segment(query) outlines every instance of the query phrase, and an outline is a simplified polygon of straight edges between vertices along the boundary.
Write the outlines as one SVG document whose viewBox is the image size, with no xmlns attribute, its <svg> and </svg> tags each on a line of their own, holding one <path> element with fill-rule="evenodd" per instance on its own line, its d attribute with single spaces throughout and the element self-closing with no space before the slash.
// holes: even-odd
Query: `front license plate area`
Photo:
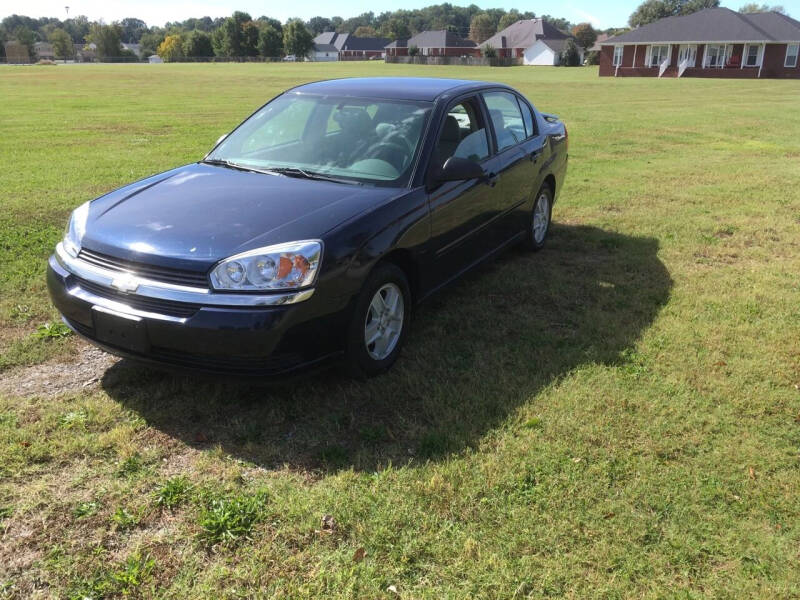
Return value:
<svg viewBox="0 0 800 600">
<path fill-rule="evenodd" d="M 95 335 L 99 342 L 121 349 L 142 354 L 149 351 L 149 343 L 145 322 L 139 317 L 122 314 L 105 310 L 95 305 L 93 312 Z"/>
</svg>

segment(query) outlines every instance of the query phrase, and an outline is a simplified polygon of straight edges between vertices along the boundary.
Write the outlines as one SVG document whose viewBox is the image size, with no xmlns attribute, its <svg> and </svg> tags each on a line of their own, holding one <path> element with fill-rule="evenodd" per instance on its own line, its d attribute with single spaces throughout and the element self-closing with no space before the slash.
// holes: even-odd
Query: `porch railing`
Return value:
<svg viewBox="0 0 800 600">
<path fill-rule="evenodd" d="M 669 66 L 670 61 L 669 58 L 665 59 L 660 65 L 658 78 L 662 77 L 664 73 L 667 69 Z"/>
<path fill-rule="evenodd" d="M 690 62 L 688 58 L 687 58 L 680 62 L 678 72 L 678 76 L 680 79 L 690 64 Z"/>
</svg>

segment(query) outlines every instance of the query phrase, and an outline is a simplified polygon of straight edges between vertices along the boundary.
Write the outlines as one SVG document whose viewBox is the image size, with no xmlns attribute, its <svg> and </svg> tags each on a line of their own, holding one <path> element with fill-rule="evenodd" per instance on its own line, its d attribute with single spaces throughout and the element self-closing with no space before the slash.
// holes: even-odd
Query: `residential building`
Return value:
<svg viewBox="0 0 800 600">
<path fill-rule="evenodd" d="M 53 44 L 49 42 L 35 42 L 34 45 L 34 51 L 38 60 L 54 60 L 55 58 Z"/>
<path fill-rule="evenodd" d="M 601 42 L 599 72 L 601 76 L 702 77 L 750 78 L 800 78 L 800 22 L 777 12 L 742 14 L 726 8 L 711 8 L 689 15 L 665 18 Z"/>
<path fill-rule="evenodd" d="M 357 37 L 348 33 L 324 32 L 314 38 L 315 45 L 324 46 L 334 46 L 338 55 L 338 60 L 368 59 L 374 57 L 382 57 L 384 52 L 384 48 L 390 40 L 385 38 Z M 322 51 L 323 55 L 327 51 Z"/>
<path fill-rule="evenodd" d="M 480 55 L 480 51 L 475 42 L 462 38 L 447 30 L 437 30 L 435 31 L 424 31 L 406 40 L 396 40 L 385 46 L 386 54 L 390 56 L 408 56 L 408 49 L 415 46 L 421 56 L 447 56 L 452 57 Z"/>
<path fill-rule="evenodd" d="M 321 62 L 339 61 L 339 50 L 332 44 L 315 44 L 313 49 L 309 57 L 310 61 Z"/>
<path fill-rule="evenodd" d="M 540 65 L 555 66 L 560 64 L 562 54 L 566 48 L 567 42 L 571 37 L 544 20 L 539 18 L 517 21 L 485 41 L 480 46 L 481 50 L 491 47 L 495 49 L 499 57 L 520 58 L 525 65 Z M 583 49 L 578 47 L 581 62 L 583 62 Z"/>
</svg>

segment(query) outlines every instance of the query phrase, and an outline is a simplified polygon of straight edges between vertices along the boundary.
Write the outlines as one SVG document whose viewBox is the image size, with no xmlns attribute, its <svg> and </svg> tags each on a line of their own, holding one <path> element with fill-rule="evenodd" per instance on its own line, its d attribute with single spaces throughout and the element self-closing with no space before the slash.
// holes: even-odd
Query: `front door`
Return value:
<svg viewBox="0 0 800 600">
<path fill-rule="evenodd" d="M 438 275 L 445 280 L 461 271 L 487 251 L 486 225 L 493 215 L 495 191 L 492 183 L 474 179 L 464 181 L 446 182 L 436 186 L 430 191 L 429 200 L 431 219 L 431 246 Z M 473 96 L 457 101 L 449 107 L 440 126 L 437 143 L 429 167 L 429 180 L 435 180 L 436 171 L 452 156 L 473 160 L 485 167 L 490 159 L 489 136 L 478 97 Z"/>
<path fill-rule="evenodd" d="M 697 45 L 680 45 L 679 48 L 678 63 L 679 67 L 684 61 L 687 61 L 687 67 L 694 67 L 696 63 Z"/>
</svg>

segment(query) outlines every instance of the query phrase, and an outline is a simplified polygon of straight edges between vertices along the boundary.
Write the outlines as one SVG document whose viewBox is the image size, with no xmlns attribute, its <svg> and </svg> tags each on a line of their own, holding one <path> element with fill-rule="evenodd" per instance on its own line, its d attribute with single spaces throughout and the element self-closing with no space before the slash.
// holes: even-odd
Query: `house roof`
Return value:
<svg viewBox="0 0 800 600">
<path fill-rule="evenodd" d="M 588 51 L 595 52 L 599 52 L 601 49 L 601 44 L 610 38 L 611 36 L 607 34 L 599 34 L 596 39 L 595 43 L 592 47 L 588 49 Z"/>
<path fill-rule="evenodd" d="M 385 48 L 406 47 L 407 47 L 407 45 L 408 39 L 397 39 L 386 45 Z"/>
<path fill-rule="evenodd" d="M 334 45 L 337 51 L 357 50 L 364 51 L 381 51 L 390 40 L 386 38 L 366 37 L 357 37 L 348 33 L 324 32 L 314 38 L 315 44 Z"/>
<path fill-rule="evenodd" d="M 338 49 L 332 44 L 315 44 L 313 49 L 317 52 L 338 52 Z"/>
<path fill-rule="evenodd" d="M 545 39 L 537 40 L 544 44 L 556 53 L 560 53 L 565 51 L 569 37 L 564 39 Z M 581 51 L 579 47 L 578 49 L 579 53 Z"/>
<path fill-rule="evenodd" d="M 471 48 L 476 46 L 474 41 L 464 39 L 449 31 L 445 30 L 437 30 L 433 31 L 425 31 L 421 32 L 406 41 L 408 47 L 415 46 L 419 48 L 439 48 L 456 47 Z"/>
<path fill-rule="evenodd" d="M 601 45 L 633 43 L 673 42 L 701 42 L 800 41 L 800 22 L 776 12 L 744 14 L 725 8 L 710 8 L 688 15 L 665 18 L 604 41 Z"/>
<path fill-rule="evenodd" d="M 481 47 L 491 46 L 495 48 L 527 48 L 531 46 L 539 39 L 547 39 L 562 40 L 570 37 L 539 17 L 539 19 L 519 20 L 482 43 Z"/>
</svg>

